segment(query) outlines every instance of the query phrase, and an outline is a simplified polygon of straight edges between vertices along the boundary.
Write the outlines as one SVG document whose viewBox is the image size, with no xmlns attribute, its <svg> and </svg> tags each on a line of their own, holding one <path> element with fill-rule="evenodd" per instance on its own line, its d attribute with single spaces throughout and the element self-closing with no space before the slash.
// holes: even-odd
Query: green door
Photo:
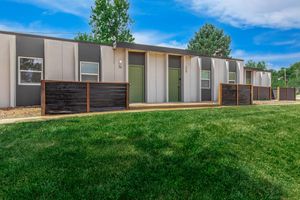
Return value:
<svg viewBox="0 0 300 200">
<path fill-rule="evenodd" d="M 181 95 L 181 75 L 180 68 L 169 68 L 169 102 L 178 102 L 182 99 L 180 97 Z"/>
<path fill-rule="evenodd" d="M 144 66 L 132 65 L 130 65 L 129 68 L 129 81 L 130 85 L 129 94 L 130 92 L 129 99 L 130 103 L 140 103 L 144 102 L 144 97 L 145 95 L 144 90 L 145 86 L 144 77 L 145 77 L 144 70 Z"/>
</svg>

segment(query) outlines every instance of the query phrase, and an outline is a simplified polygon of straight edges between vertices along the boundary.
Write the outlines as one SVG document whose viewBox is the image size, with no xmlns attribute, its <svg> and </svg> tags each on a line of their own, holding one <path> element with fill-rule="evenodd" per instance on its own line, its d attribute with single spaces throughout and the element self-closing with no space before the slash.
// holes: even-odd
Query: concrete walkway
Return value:
<svg viewBox="0 0 300 200">
<path fill-rule="evenodd" d="M 144 109 L 129 110 L 117 111 L 104 112 L 86 113 L 79 114 L 57 115 L 40 116 L 30 117 L 16 118 L 4 119 L 0 119 L 0 125 L 5 124 L 9 124 L 27 122 L 34 122 L 52 120 L 65 118 L 82 117 L 111 114 L 131 113 L 142 112 L 164 111 L 179 110 L 190 110 L 203 109 L 212 108 L 233 107 L 237 107 L 235 106 L 219 106 L 216 104 L 204 106 L 204 104 L 196 106 L 197 105 L 195 105 L 191 107 L 165 107 L 157 106 L 157 107 L 149 105 L 149 106 L 145 108 L 143 104 Z M 255 100 L 254 105 L 261 106 L 267 106 L 286 105 L 300 105 L 300 101 L 256 101 Z"/>
</svg>

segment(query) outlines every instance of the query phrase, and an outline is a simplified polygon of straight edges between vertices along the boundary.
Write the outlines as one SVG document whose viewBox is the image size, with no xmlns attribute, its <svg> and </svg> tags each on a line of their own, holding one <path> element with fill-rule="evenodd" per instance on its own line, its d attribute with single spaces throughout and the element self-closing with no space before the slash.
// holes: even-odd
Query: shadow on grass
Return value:
<svg viewBox="0 0 300 200">
<path fill-rule="evenodd" d="M 273 185 L 269 182 L 249 175 L 239 167 L 236 166 L 234 154 L 220 150 L 200 147 L 195 141 L 197 141 L 199 134 L 195 133 L 189 136 L 184 142 L 177 147 L 165 141 L 160 139 L 154 134 L 148 137 L 144 137 L 134 140 L 134 146 L 141 151 L 144 156 L 135 163 L 127 173 L 127 187 L 121 195 L 121 199 L 132 199 L 136 198 L 143 199 L 254 199 L 283 199 L 283 192 L 280 187 Z"/>
<path fill-rule="evenodd" d="M 85 134 L 77 133 L 78 137 L 67 140 L 61 135 L 53 145 L 33 152 L 25 159 L 13 165 L 7 161 L 6 170 L 1 177 L 5 177 L 1 184 L 10 184 L 2 194 L 4 198 L 19 199 L 33 199 L 37 198 L 44 199 L 244 199 L 284 199 L 284 194 L 281 188 L 267 181 L 250 174 L 237 164 L 237 158 L 234 153 L 224 150 L 221 145 L 203 146 L 198 143 L 201 137 L 197 131 L 191 133 L 179 140 L 161 139 L 157 133 L 146 133 L 139 130 L 135 133 L 131 132 L 127 137 L 116 139 L 116 137 L 103 135 L 99 138 L 92 138 L 93 134 Z"/>
</svg>

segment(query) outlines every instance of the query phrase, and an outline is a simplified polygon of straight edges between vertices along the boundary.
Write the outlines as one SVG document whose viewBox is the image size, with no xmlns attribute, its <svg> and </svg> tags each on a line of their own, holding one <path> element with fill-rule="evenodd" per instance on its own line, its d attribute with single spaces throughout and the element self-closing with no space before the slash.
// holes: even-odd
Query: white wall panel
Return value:
<svg viewBox="0 0 300 200">
<path fill-rule="evenodd" d="M 191 59 L 190 76 L 190 101 L 192 102 L 196 102 L 198 101 L 199 85 L 199 77 L 200 73 L 198 64 L 197 57 L 195 57 Z"/>
<path fill-rule="evenodd" d="M 146 102 L 153 103 L 159 103 L 166 102 L 166 85 L 165 87 L 166 81 L 166 69 L 165 65 L 166 63 L 164 54 L 153 53 L 149 53 L 149 62 L 147 72 L 148 85 L 147 86 L 148 101 Z"/>
<path fill-rule="evenodd" d="M 0 72 L 1 70 L 0 77 L 0 107 L 9 107 L 10 101 L 10 39 L 8 35 L 6 35 L 0 34 Z"/>
<path fill-rule="evenodd" d="M 50 40 L 45 40 L 45 79 L 48 80 L 55 80 L 74 81 L 75 79 L 75 73 L 76 65 L 78 65 L 78 61 L 76 60 L 76 56 L 75 56 L 77 48 L 77 43 L 66 42 L 62 41 Z"/>
<path fill-rule="evenodd" d="M 213 74 L 212 74 L 214 78 L 212 79 L 214 80 L 213 85 L 214 89 L 213 92 L 214 92 L 213 96 L 213 100 L 216 101 L 218 100 L 219 96 L 219 87 L 221 83 L 227 83 L 227 78 L 228 68 L 226 60 L 222 59 L 217 59 L 215 58 L 213 59 L 214 63 L 215 69 Z"/>
<path fill-rule="evenodd" d="M 163 54 L 157 54 L 156 57 L 156 101 L 159 102 L 165 102 L 166 100 L 166 85 L 165 87 L 166 80 L 166 76 L 165 59 L 165 55 Z"/>
<path fill-rule="evenodd" d="M 75 81 L 75 68 L 76 62 L 78 62 L 74 55 L 76 54 L 76 50 L 75 46 L 77 46 L 77 44 L 68 42 L 63 42 L 63 80 L 66 81 Z"/>
<path fill-rule="evenodd" d="M 114 56 L 114 51 L 112 47 L 106 46 L 101 46 L 101 55 L 102 73 L 102 81 L 105 82 L 114 82 L 115 80 L 115 73 Z"/>
<path fill-rule="evenodd" d="M 191 57 L 189 56 L 184 56 L 183 59 L 184 60 L 183 65 L 182 71 L 183 85 L 183 101 L 186 102 L 190 102 L 191 100 L 190 96 L 191 88 L 190 75 L 191 77 Z"/>
<path fill-rule="evenodd" d="M 45 51 L 45 58 L 44 62 L 45 66 L 45 79 L 48 80 L 63 80 L 63 48 L 62 41 L 49 40 L 45 40 L 45 47 L 44 45 Z"/>
</svg>

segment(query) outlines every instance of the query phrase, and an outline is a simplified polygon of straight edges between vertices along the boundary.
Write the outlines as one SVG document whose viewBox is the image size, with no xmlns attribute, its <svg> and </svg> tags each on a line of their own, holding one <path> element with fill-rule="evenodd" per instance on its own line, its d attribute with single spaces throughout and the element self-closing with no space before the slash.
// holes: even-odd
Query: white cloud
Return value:
<svg viewBox="0 0 300 200">
<path fill-rule="evenodd" d="M 250 26 L 255 26 L 277 28 L 300 28 L 300 0 L 232 0 L 176 0 L 194 11 L 199 15 L 204 15 L 214 17 L 223 22 L 237 27 Z"/>
<path fill-rule="evenodd" d="M 259 61 L 263 61 L 267 62 L 270 68 L 277 69 L 283 66 L 289 65 L 295 63 L 295 62 L 299 62 L 300 58 L 300 52 L 284 53 L 271 53 L 267 54 L 259 53 L 248 53 L 243 50 L 236 50 L 232 52 L 232 56 L 236 58 L 241 58 L 245 60 L 246 63 L 249 60 Z"/>
<path fill-rule="evenodd" d="M 133 34 L 135 38 L 135 42 L 137 43 L 144 44 L 161 46 L 175 48 L 185 49 L 187 45 L 184 43 L 179 42 L 175 40 L 174 39 L 175 35 L 174 34 L 170 34 L 162 33 L 158 31 L 150 31 L 152 30 L 148 31 L 134 32 Z"/>
<path fill-rule="evenodd" d="M 82 17 L 87 17 L 90 15 L 91 5 L 92 7 L 94 1 L 92 0 L 25 0 L 27 1 L 21 0 L 9 0 L 12 1 L 22 3 L 30 4 L 44 8 L 48 10 L 54 11 L 67 13 Z"/>
<path fill-rule="evenodd" d="M 44 35 L 56 37 L 67 38 L 74 38 L 74 36 L 80 31 L 75 31 L 71 32 L 70 30 L 66 30 L 62 29 L 48 27 L 43 24 L 39 21 L 35 21 L 30 23 L 31 24 L 25 25 L 16 22 L 6 21 L 0 21 L 0 30 L 7 31 L 17 32 L 22 33 L 27 33 L 31 34 Z"/>
</svg>

